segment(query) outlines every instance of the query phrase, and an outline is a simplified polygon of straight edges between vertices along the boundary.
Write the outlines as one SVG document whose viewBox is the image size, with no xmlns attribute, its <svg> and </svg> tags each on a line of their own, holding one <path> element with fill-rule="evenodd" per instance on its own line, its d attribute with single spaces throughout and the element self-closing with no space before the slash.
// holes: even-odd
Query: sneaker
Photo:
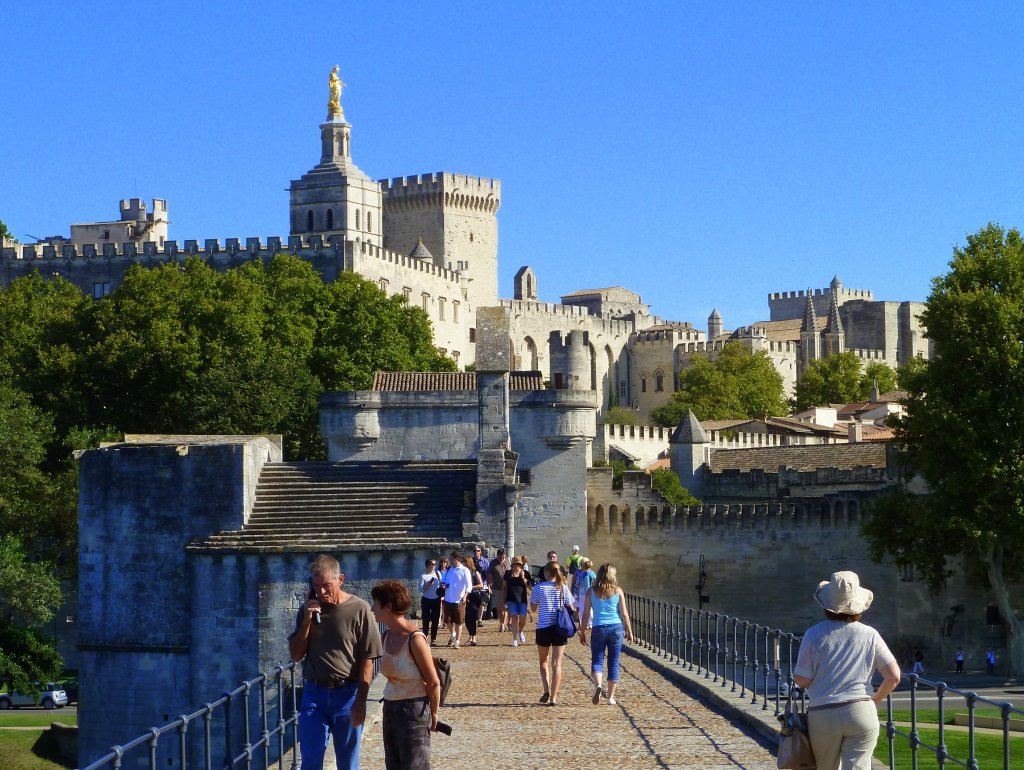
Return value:
<svg viewBox="0 0 1024 770">
<path fill-rule="evenodd" d="M 519 640 L 517 639 L 513 639 L 512 643 L 511 643 L 513 647 L 518 647 L 519 643 Z"/>
<path fill-rule="evenodd" d="M 461 643 L 459 640 L 455 640 L 453 644 L 454 649 L 458 649 L 461 647 Z"/>
<path fill-rule="evenodd" d="M 607 703 L 610 705 L 614 705 L 618 704 L 614 697 L 610 697 L 612 698 L 608 698 Z"/>
<path fill-rule="evenodd" d="M 447 643 L 447 646 L 452 647 L 455 643 L 455 637 L 450 637 Z"/>
<path fill-rule="evenodd" d="M 592 703 L 596 706 L 600 701 L 602 693 L 602 687 L 595 687 L 594 692 L 592 698 Z"/>
<path fill-rule="evenodd" d="M 525 633 L 520 633 L 519 635 L 519 639 L 521 643 L 526 643 L 526 638 Z"/>
</svg>

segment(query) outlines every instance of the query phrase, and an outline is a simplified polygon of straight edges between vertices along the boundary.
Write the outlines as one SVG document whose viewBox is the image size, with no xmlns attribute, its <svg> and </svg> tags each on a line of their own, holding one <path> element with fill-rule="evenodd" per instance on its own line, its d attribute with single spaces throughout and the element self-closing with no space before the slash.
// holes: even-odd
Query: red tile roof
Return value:
<svg viewBox="0 0 1024 770">
<path fill-rule="evenodd" d="M 393 392 L 422 391 L 454 391 L 477 390 L 476 372 L 375 372 L 371 390 Z M 538 371 L 519 371 L 510 373 L 510 390 L 544 390 L 543 375 Z"/>
</svg>

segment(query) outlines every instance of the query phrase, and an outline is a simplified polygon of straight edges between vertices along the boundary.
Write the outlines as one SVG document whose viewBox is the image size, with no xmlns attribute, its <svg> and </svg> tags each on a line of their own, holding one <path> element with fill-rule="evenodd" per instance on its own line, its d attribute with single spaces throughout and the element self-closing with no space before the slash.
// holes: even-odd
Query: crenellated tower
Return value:
<svg viewBox="0 0 1024 770">
<path fill-rule="evenodd" d="M 378 247 L 382 245 L 381 189 L 378 183 L 372 180 L 353 163 L 351 156 L 351 124 L 347 122 L 340 104 L 341 83 L 336 70 L 331 74 L 331 94 L 326 122 L 320 124 L 321 144 L 321 159 L 317 165 L 298 180 L 292 180 L 290 188 L 290 235 L 308 237 L 318 234 L 327 243 L 334 237 L 359 243 L 368 243 Z"/>
<path fill-rule="evenodd" d="M 496 214 L 501 202 L 499 180 L 489 179 L 445 172 L 420 175 L 380 181 L 383 200 L 384 247 L 398 253 L 409 254 L 421 239 L 439 266 L 458 271 L 461 275 L 470 301 L 476 307 L 496 305 L 498 300 L 498 282 L 497 259 L 498 229 Z"/>
</svg>

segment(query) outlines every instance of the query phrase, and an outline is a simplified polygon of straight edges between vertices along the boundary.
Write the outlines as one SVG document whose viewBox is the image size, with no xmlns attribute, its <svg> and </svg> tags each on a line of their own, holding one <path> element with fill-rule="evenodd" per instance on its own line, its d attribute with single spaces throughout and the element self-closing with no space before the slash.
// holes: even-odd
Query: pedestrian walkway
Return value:
<svg viewBox="0 0 1024 770">
<path fill-rule="evenodd" d="M 506 767 L 527 770 L 582 766 L 615 770 L 748 768 L 752 770 L 775 770 L 775 756 L 748 732 L 678 688 L 676 684 L 638 659 L 624 654 L 616 705 L 591 704 L 590 649 L 571 639 L 563 666 L 563 680 L 557 707 L 542 706 L 538 657 L 530 628 L 527 645 L 511 648 L 511 634 L 497 632 L 497 622 L 491 621 L 480 631 L 478 647 L 437 648 L 436 653 L 452 661 L 453 683 L 440 718 L 454 727 L 452 736 L 432 735 L 432 767 L 457 767 L 469 761 L 473 766 Z M 378 711 L 374 710 L 364 733 L 361 767 L 384 768 Z M 379 698 L 382 683 L 371 692 Z"/>
</svg>

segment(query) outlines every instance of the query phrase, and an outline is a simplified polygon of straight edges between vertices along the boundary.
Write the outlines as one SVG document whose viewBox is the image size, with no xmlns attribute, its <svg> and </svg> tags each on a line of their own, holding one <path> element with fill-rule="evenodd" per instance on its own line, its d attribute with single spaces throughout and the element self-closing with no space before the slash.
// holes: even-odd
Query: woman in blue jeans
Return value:
<svg viewBox="0 0 1024 770">
<path fill-rule="evenodd" d="M 611 705 L 616 705 L 615 691 L 619 678 L 619 661 L 623 640 L 630 642 L 634 640 L 623 591 L 618 585 L 615 567 L 608 562 L 600 566 L 593 584 L 584 597 L 583 619 L 590 616 L 592 623 L 591 636 L 592 666 L 592 678 L 595 688 L 591 703 L 598 705 L 602 694 L 602 677 L 606 652 L 608 660 L 607 683 L 607 702 Z M 581 624 L 579 636 L 581 644 L 587 644 L 588 629 L 585 624 Z"/>
</svg>

